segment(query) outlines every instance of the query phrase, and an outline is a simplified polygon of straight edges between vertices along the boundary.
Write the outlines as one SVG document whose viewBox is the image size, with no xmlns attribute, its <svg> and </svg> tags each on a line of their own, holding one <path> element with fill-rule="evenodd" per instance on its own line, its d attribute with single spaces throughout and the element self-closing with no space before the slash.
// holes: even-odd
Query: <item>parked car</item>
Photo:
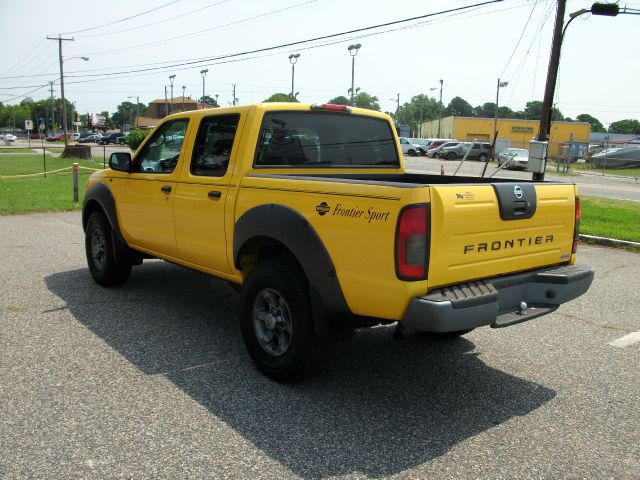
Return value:
<svg viewBox="0 0 640 480">
<path fill-rule="evenodd" d="M 64 133 L 59 133 L 55 135 L 49 135 L 46 139 L 46 141 L 50 142 L 59 141 L 63 141 L 64 139 Z"/>
<path fill-rule="evenodd" d="M 101 135 L 97 133 L 87 133 L 85 134 L 81 134 L 78 140 L 79 143 L 88 143 L 99 142 L 101 138 Z"/>
<path fill-rule="evenodd" d="M 508 162 L 507 166 L 504 168 L 511 169 L 521 169 L 526 170 L 528 165 L 528 160 L 529 154 L 528 150 L 519 148 L 507 148 L 498 154 L 497 158 L 498 166 L 502 166 L 504 164 Z"/>
<path fill-rule="evenodd" d="M 124 137 L 124 134 L 120 132 L 116 133 L 114 133 L 104 136 L 102 136 L 98 141 L 98 143 L 102 145 L 115 144 L 122 144 L 120 140 Z"/>
<path fill-rule="evenodd" d="M 420 138 L 408 138 L 409 141 L 414 144 L 418 146 L 416 153 L 419 155 L 425 155 L 428 148 L 429 142 L 429 140 Z"/>
<path fill-rule="evenodd" d="M 416 144 L 411 141 L 411 139 L 404 137 L 399 138 L 403 154 L 406 154 L 410 156 L 414 156 L 417 155 L 420 147 Z"/>
<path fill-rule="evenodd" d="M 472 160 L 487 161 L 489 157 L 491 149 L 491 144 L 487 142 L 461 142 L 457 145 L 445 148 L 444 148 L 438 153 L 438 158 L 443 158 L 451 160 L 459 159 L 463 158 L 469 149 L 470 145 L 473 145 L 467 156 L 467 160 Z"/>
<path fill-rule="evenodd" d="M 3 137 L 3 140 L 6 145 L 12 144 L 16 142 L 17 138 L 15 135 L 9 134 L 5 134 Z"/>
<path fill-rule="evenodd" d="M 30 138 L 28 139 L 42 139 L 46 138 L 44 134 L 40 133 L 30 133 L 28 137 Z"/>
<path fill-rule="evenodd" d="M 457 146 L 460 142 L 456 140 L 452 141 L 442 140 L 435 140 L 430 143 L 429 148 L 427 151 L 426 156 L 432 158 L 436 158 L 437 154 L 442 148 L 447 147 Z"/>
</svg>

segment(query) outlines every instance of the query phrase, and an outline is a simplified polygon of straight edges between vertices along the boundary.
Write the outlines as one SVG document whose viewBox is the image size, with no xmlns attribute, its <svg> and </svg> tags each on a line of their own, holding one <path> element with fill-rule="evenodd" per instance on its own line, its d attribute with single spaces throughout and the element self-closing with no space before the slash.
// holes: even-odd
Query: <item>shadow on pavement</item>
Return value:
<svg viewBox="0 0 640 480">
<path fill-rule="evenodd" d="M 390 327 L 370 329 L 339 345 L 328 367 L 309 381 L 296 385 L 281 385 L 265 378 L 253 367 L 245 351 L 236 321 L 238 295 L 222 281 L 159 261 L 151 261 L 135 269 L 130 281 L 121 288 L 107 289 L 94 285 L 86 269 L 63 272 L 45 278 L 49 290 L 66 302 L 74 317 L 147 375 L 163 375 L 258 448 L 297 475 L 311 479 L 355 473 L 372 477 L 386 477 L 414 467 L 446 453 L 456 444 L 520 415 L 526 415 L 555 397 L 552 390 L 487 366 L 474 354 L 474 344 L 465 338 L 438 342 L 413 333 L 401 341 L 392 342 Z"/>
</svg>

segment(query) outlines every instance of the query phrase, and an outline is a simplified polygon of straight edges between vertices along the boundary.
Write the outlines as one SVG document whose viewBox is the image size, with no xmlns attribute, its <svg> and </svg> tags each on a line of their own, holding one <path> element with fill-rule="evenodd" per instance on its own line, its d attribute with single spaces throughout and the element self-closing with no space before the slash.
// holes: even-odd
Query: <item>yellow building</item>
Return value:
<svg viewBox="0 0 640 480">
<path fill-rule="evenodd" d="M 458 117 L 450 116 L 441 119 L 439 128 L 439 120 L 432 121 L 423 123 L 421 131 L 425 138 L 448 138 L 466 141 L 474 140 L 491 142 L 493 138 L 494 118 Z M 529 142 L 537 137 L 539 126 L 539 120 L 506 119 L 498 118 L 497 123 L 497 130 L 496 153 L 507 147 L 528 148 Z M 549 157 L 557 157 L 563 155 L 567 145 L 571 140 L 575 144 L 589 144 L 590 124 L 586 122 L 572 122 L 556 121 L 551 124 L 549 147 Z"/>
</svg>

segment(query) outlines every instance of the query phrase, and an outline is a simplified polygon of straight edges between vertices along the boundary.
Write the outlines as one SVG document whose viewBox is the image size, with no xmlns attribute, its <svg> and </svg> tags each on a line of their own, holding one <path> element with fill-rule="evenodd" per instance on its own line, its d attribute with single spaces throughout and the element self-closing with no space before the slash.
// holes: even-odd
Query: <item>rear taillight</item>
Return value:
<svg viewBox="0 0 640 480">
<path fill-rule="evenodd" d="M 581 210 L 579 197 L 575 197 L 575 216 L 574 233 L 572 249 L 572 254 L 575 254 L 577 251 L 579 237 Z"/>
<path fill-rule="evenodd" d="M 429 204 L 407 206 L 401 211 L 398 222 L 396 237 L 396 273 L 399 279 L 411 281 L 418 280 L 423 280 L 427 278 L 429 246 L 429 231 L 428 227 L 429 219 Z"/>
</svg>

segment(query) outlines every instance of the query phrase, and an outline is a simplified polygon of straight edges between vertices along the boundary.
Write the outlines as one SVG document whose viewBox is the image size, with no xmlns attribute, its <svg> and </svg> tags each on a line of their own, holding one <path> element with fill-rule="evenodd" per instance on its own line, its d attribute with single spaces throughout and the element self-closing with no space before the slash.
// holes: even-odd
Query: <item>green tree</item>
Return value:
<svg viewBox="0 0 640 480">
<path fill-rule="evenodd" d="M 614 122 L 610 126 L 609 131 L 610 133 L 629 134 L 640 134 L 640 121 L 633 119 L 627 119 Z"/>
<path fill-rule="evenodd" d="M 292 100 L 289 94 L 283 93 L 275 93 L 268 98 L 262 101 L 265 103 L 274 102 L 299 102 L 296 98 Z"/>
<path fill-rule="evenodd" d="M 339 105 L 349 105 L 349 99 L 343 96 L 338 96 L 328 101 L 327 103 Z"/>
<path fill-rule="evenodd" d="M 126 124 L 135 125 L 135 120 L 137 111 L 140 116 L 144 116 L 148 108 L 145 104 L 141 103 L 137 105 L 129 101 L 125 101 L 118 105 L 115 113 L 111 117 L 111 123 L 114 127 L 121 128 Z"/>
<path fill-rule="evenodd" d="M 211 107 L 219 107 L 219 105 L 215 99 L 207 95 L 204 96 L 200 98 L 200 102 L 205 104 Z"/>
<path fill-rule="evenodd" d="M 487 102 L 482 105 L 474 107 L 473 110 L 473 116 L 484 118 L 490 118 L 494 117 L 495 113 L 495 109 L 496 105 L 492 102 Z"/>
<path fill-rule="evenodd" d="M 499 106 L 498 109 L 498 117 L 501 118 L 515 118 L 515 112 L 508 107 L 506 106 Z"/>
<path fill-rule="evenodd" d="M 364 91 L 360 91 L 354 98 L 354 106 L 361 108 L 374 110 L 376 111 L 380 111 L 380 106 L 378 102 L 378 98 L 376 96 L 372 96 Z"/>
<path fill-rule="evenodd" d="M 473 107 L 465 100 L 460 97 L 456 96 L 451 100 L 449 104 L 445 110 L 445 115 L 450 116 L 456 116 L 469 117 L 473 116 Z"/>
<path fill-rule="evenodd" d="M 396 123 L 403 125 L 409 125 L 418 137 L 421 134 L 420 129 L 421 122 L 426 122 L 438 118 L 440 110 L 439 107 L 439 101 L 425 94 L 419 94 L 411 98 L 411 101 L 402 105 L 397 113 Z"/>
<path fill-rule="evenodd" d="M 602 133 L 606 132 L 606 130 L 601 122 L 596 118 L 588 114 L 581 114 L 576 117 L 576 121 L 587 122 L 591 124 L 591 132 L 598 132 Z"/>
<path fill-rule="evenodd" d="M 531 101 L 526 104 L 523 113 L 522 111 L 523 116 L 519 118 L 534 120 L 540 120 L 542 116 L 542 112 L 543 102 L 539 101 Z M 552 121 L 560 121 L 564 120 L 564 117 L 560 110 L 553 108 L 552 111 Z"/>
</svg>

